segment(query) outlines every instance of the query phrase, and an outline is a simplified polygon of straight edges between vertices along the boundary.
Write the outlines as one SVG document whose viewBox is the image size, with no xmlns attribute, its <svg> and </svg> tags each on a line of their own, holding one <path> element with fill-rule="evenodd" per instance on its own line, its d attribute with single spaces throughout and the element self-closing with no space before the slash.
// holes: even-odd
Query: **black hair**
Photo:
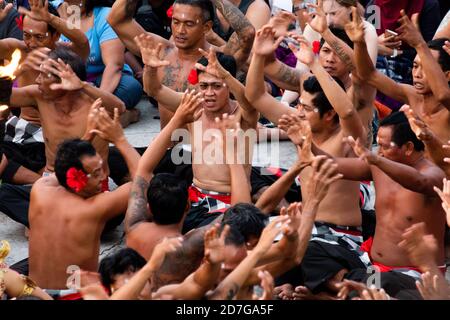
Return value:
<svg viewBox="0 0 450 320">
<path fill-rule="evenodd" d="M 330 31 L 338 38 L 344 42 L 351 48 L 353 49 L 354 45 L 354 44 L 348 36 L 344 29 L 334 26 L 330 26 Z M 320 48 L 322 48 L 322 47 L 325 42 L 324 38 L 322 37 L 320 41 Z"/>
<path fill-rule="evenodd" d="M 203 18 L 204 22 L 211 21 L 212 21 L 215 15 L 214 5 L 213 7 L 212 1 L 208 0 L 176 0 L 173 5 L 177 4 L 188 5 L 197 7 L 201 9 L 202 10 Z"/>
<path fill-rule="evenodd" d="M 188 201 L 188 188 L 186 182 L 173 174 L 165 173 L 159 173 L 154 176 L 150 182 L 147 193 L 148 203 L 155 223 L 162 225 L 167 225 L 179 223 L 182 219 L 184 215 Z"/>
<path fill-rule="evenodd" d="M 99 271 L 101 278 L 102 285 L 106 287 L 109 291 L 111 286 L 115 281 L 115 277 L 122 274 L 129 272 L 135 272 L 139 270 L 146 264 L 146 260 L 137 252 L 130 248 L 123 248 L 104 258 L 100 261 Z"/>
<path fill-rule="evenodd" d="M 48 12 L 53 15 L 57 17 L 61 17 L 60 16 L 56 8 L 50 3 L 48 5 Z M 51 25 L 52 24 L 47 23 L 47 28 L 49 33 L 53 34 L 58 31 Z M 25 16 L 22 18 L 25 19 Z"/>
<path fill-rule="evenodd" d="M 112 7 L 114 1 L 110 0 L 86 0 L 85 4 L 85 8 L 86 14 L 90 14 L 93 10 L 94 8 L 99 7 Z"/>
<path fill-rule="evenodd" d="M 69 65 L 77 76 L 81 81 L 85 81 L 87 76 L 86 65 L 84 61 L 72 50 L 66 46 L 62 45 L 58 45 L 49 53 L 48 57 L 54 60 L 61 59 L 65 63 Z"/>
<path fill-rule="evenodd" d="M 380 122 L 380 127 L 392 126 L 392 136 L 391 140 L 398 146 L 400 147 L 408 142 L 412 142 L 416 151 L 424 151 L 425 147 L 422 141 L 419 140 L 412 130 L 409 123 L 407 118 L 403 112 L 394 112 L 385 118 Z"/>
<path fill-rule="evenodd" d="M 239 203 L 225 210 L 221 224 L 222 230 L 225 225 L 230 225 L 230 233 L 234 228 L 244 238 L 244 242 L 248 242 L 253 237 L 259 238 L 262 232 L 265 227 L 265 221 L 268 217 L 262 213 L 261 210 L 252 204 L 244 203 Z"/>
<path fill-rule="evenodd" d="M 305 91 L 311 94 L 316 94 L 312 101 L 313 105 L 318 108 L 320 117 L 322 118 L 326 112 L 334 110 L 330 102 L 324 92 L 319 82 L 315 76 L 312 76 L 303 82 L 303 87 Z M 335 77 L 332 78 L 345 90 L 345 87 L 341 80 Z M 337 113 L 333 119 L 336 123 L 339 122 L 339 117 Z"/>
<path fill-rule="evenodd" d="M 239 230 L 236 225 L 230 225 L 230 229 L 228 234 L 226 238 L 225 239 L 225 245 L 231 245 L 237 247 L 239 247 L 245 245 L 246 241 L 245 237 L 242 234 Z M 222 227 L 221 232 L 224 231 Z"/>
<path fill-rule="evenodd" d="M 427 43 L 429 49 L 438 51 L 439 55 L 438 62 L 444 72 L 449 71 L 450 69 L 450 55 L 443 49 L 443 45 L 444 47 L 446 41 L 450 41 L 450 39 L 448 38 L 438 38 L 432 40 Z"/>
<path fill-rule="evenodd" d="M 90 142 L 84 140 L 78 139 L 72 139 L 64 141 L 60 144 L 57 150 L 55 158 L 55 173 L 58 180 L 59 184 L 69 190 L 73 190 L 67 185 L 66 176 L 68 170 L 73 167 L 77 169 L 81 170 L 86 173 L 80 160 L 81 157 L 85 155 L 92 156 L 96 156 L 96 151 Z"/>
<path fill-rule="evenodd" d="M 222 66 L 225 70 L 226 70 L 234 77 L 236 77 L 237 67 L 235 58 L 232 56 L 223 54 L 223 53 L 218 52 L 216 54 L 218 61 Z M 207 58 L 203 57 L 201 57 L 197 62 L 203 66 L 207 66 L 208 62 Z M 198 75 L 204 71 L 198 70 L 197 71 Z"/>
</svg>

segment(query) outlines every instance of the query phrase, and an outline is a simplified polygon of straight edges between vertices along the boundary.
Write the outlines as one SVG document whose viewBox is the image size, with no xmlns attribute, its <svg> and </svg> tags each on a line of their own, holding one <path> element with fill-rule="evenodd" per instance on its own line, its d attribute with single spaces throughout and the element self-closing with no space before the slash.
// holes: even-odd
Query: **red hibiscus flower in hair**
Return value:
<svg viewBox="0 0 450 320">
<path fill-rule="evenodd" d="M 168 10 L 166 11 L 167 17 L 171 19 L 173 15 L 173 6 L 174 5 L 170 6 Z"/>
<path fill-rule="evenodd" d="M 17 27 L 22 31 L 23 31 L 23 15 L 20 15 L 20 17 L 18 17 L 15 19 Z"/>
<path fill-rule="evenodd" d="M 67 171 L 66 176 L 66 182 L 67 184 L 71 189 L 77 193 L 84 189 L 84 188 L 87 184 L 88 180 L 88 178 L 84 171 L 76 169 L 77 168 L 72 167 Z"/>
<path fill-rule="evenodd" d="M 314 53 L 315 54 L 319 54 L 320 50 L 320 42 L 318 41 L 313 41 L 312 45 L 312 49 Z"/>
<path fill-rule="evenodd" d="M 196 85 L 198 82 L 198 74 L 196 69 L 194 67 L 190 72 L 188 76 L 188 82 L 192 85 Z"/>
</svg>

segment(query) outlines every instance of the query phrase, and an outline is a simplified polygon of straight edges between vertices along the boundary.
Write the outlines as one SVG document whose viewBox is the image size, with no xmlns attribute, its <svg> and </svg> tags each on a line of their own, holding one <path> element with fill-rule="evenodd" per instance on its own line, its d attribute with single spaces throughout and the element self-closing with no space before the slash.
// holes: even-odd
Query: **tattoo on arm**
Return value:
<svg viewBox="0 0 450 320">
<path fill-rule="evenodd" d="M 130 228 L 136 224 L 143 221 L 147 219 L 147 201 L 146 194 L 149 184 L 144 178 L 140 176 L 136 176 L 133 182 L 129 200 L 129 207 L 128 209 L 130 216 L 128 223 L 128 227 Z"/>
<path fill-rule="evenodd" d="M 344 49 L 342 46 L 346 44 L 341 43 L 341 40 L 335 39 L 331 40 L 333 41 L 327 42 L 333 49 L 340 58 L 344 63 L 348 69 L 349 71 L 353 71 L 355 68 L 352 59 Z"/>
<path fill-rule="evenodd" d="M 276 80 L 280 81 L 281 82 L 286 83 L 292 86 L 299 87 L 300 85 L 300 78 L 301 80 L 300 72 L 297 70 L 288 66 L 283 63 L 282 62 L 280 68 L 278 71 L 276 75 Z"/>
<path fill-rule="evenodd" d="M 239 288 L 238 284 L 234 283 L 232 283 L 231 282 L 230 287 L 227 292 L 226 299 L 227 300 L 232 300 L 237 294 L 239 290 Z"/>
</svg>

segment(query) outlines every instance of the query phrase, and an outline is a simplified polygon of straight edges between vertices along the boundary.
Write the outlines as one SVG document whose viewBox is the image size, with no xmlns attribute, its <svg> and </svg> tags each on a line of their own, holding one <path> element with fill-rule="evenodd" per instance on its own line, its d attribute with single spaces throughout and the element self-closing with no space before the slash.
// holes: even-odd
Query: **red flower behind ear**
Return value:
<svg viewBox="0 0 450 320">
<path fill-rule="evenodd" d="M 173 15 L 173 6 L 174 5 L 170 6 L 170 8 L 166 11 L 167 17 L 171 19 Z"/>
<path fill-rule="evenodd" d="M 88 178 L 84 171 L 76 169 L 77 168 L 72 167 L 67 171 L 66 176 L 66 182 L 69 187 L 74 191 L 77 193 L 81 191 L 87 185 L 88 179 Z"/>
<path fill-rule="evenodd" d="M 196 85 L 198 82 L 198 74 L 196 69 L 194 67 L 190 72 L 188 76 L 188 82 L 192 85 Z"/>
<path fill-rule="evenodd" d="M 15 19 L 17 27 L 22 31 L 23 31 L 23 15 L 20 15 L 19 17 Z"/>
<path fill-rule="evenodd" d="M 312 49 L 314 53 L 315 54 L 319 54 L 320 50 L 320 42 L 318 41 L 313 41 L 312 45 Z"/>
</svg>

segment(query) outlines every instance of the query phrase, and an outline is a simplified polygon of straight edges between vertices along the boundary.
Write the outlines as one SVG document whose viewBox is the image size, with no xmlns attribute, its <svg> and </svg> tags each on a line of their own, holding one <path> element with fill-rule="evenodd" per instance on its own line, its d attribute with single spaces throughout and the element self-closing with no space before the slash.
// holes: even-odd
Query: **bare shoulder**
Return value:
<svg viewBox="0 0 450 320">
<path fill-rule="evenodd" d="M 263 0 L 256 0 L 249 6 L 249 10 L 247 12 L 251 10 L 256 12 L 260 12 L 269 11 L 270 13 L 270 9 L 266 2 Z"/>
</svg>

